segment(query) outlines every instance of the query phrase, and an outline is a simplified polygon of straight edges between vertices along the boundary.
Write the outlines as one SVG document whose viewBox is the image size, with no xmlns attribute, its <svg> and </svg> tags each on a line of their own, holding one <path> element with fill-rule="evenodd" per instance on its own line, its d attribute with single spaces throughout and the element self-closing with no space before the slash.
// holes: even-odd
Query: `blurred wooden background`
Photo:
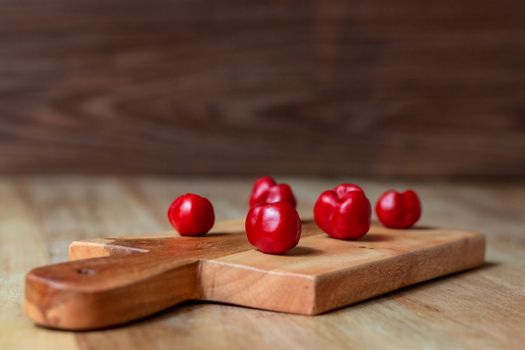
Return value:
<svg viewBox="0 0 525 350">
<path fill-rule="evenodd" d="M 421 176 L 525 176 L 525 0 L 415 1 L 344 0 L 318 1 L 287 0 L 263 2 L 210 0 L 138 1 L 128 0 L 80 1 L 52 0 L 0 0 L 0 173 L 94 173 L 255 174 Z"/>
</svg>

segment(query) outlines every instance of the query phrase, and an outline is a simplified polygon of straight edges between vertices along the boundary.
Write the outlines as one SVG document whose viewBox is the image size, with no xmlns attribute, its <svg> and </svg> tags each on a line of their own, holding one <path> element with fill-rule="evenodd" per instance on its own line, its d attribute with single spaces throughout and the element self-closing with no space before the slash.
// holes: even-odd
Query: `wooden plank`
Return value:
<svg viewBox="0 0 525 350">
<path fill-rule="evenodd" d="M 242 219 L 223 226 L 223 230 L 211 233 L 205 237 L 174 237 L 170 235 L 158 237 L 107 238 L 90 241 L 73 242 L 68 253 L 74 261 L 36 268 L 27 274 L 24 307 L 27 315 L 39 324 L 54 328 L 76 330 L 94 329 L 112 326 L 133 320 L 188 300 L 208 300 L 276 311 L 310 315 L 322 313 L 367 299 L 402 287 L 444 275 L 479 266 L 484 263 L 485 247 L 485 236 L 475 233 L 443 229 L 395 230 L 374 225 L 364 240 L 355 242 L 329 239 L 311 220 L 303 223 L 304 233 L 299 246 L 282 256 L 264 254 L 253 249 L 245 237 Z"/>
<path fill-rule="evenodd" d="M 433 176 L 446 175 L 524 175 L 525 45 L 525 4 L 522 0 L 441 1 L 433 6 L 414 0 L 402 0 L 391 6 L 381 1 L 275 1 L 256 4 L 239 1 L 132 1 L 8 1 L 3 1 L 0 16 L 0 114 L 0 172 L 5 173 L 69 173 L 242 174 L 391 175 Z"/>
</svg>

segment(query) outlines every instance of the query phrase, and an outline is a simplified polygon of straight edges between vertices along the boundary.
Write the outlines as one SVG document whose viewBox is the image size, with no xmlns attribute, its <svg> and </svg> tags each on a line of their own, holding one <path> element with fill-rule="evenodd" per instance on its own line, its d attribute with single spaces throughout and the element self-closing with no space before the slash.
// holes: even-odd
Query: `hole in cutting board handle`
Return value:
<svg viewBox="0 0 525 350">
<path fill-rule="evenodd" d="M 85 268 L 81 268 L 76 270 L 77 273 L 83 275 L 95 275 L 96 273 L 97 272 L 93 269 Z"/>
</svg>

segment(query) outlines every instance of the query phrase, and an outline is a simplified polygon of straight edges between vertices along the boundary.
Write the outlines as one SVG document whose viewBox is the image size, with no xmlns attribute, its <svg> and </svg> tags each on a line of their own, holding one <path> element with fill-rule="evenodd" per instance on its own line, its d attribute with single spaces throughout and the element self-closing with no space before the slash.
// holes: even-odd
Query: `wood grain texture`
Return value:
<svg viewBox="0 0 525 350">
<path fill-rule="evenodd" d="M 485 237 L 478 233 L 447 229 L 430 229 L 392 230 L 374 224 L 364 239 L 357 241 L 332 240 L 310 220 L 303 223 L 303 234 L 299 245 L 284 255 L 266 255 L 250 247 L 244 232 L 244 220 L 240 219 L 204 237 L 174 237 L 174 231 L 167 235 L 153 238 L 146 236 L 124 238 L 120 237 L 74 242 L 70 245 L 69 255 L 74 261 L 39 267 L 29 272 L 26 277 L 24 309 L 27 315 L 37 323 L 48 327 L 71 330 L 90 330 L 113 326 L 134 320 L 186 301 L 197 300 L 213 301 L 295 314 L 316 315 L 410 285 L 448 274 L 480 266 L 484 263 L 485 249 Z"/>
<path fill-rule="evenodd" d="M 253 3 L 241 1 L 125 1 L 3 0 L 0 21 L 0 172 L 98 173 L 259 174 L 263 173 L 439 176 L 444 175 L 525 175 L 525 164 L 525 2 L 520 0 L 442 1 L 431 4 L 414 0 L 404 0 L 388 5 L 384 1 L 296 0 Z"/>
<path fill-rule="evenodd" d="M 171 228 L 165 217 L 165 209 L 177 194 L 190 191 L 208 196 L 216 206 L 217 220 L 224 220 L 245 215 L 247 198 L 238 193 L 249 193 L 252 179 L 160 178 L 70 177 L 39 177 L 25 178 L 0 178 L 0 285 L 0 348 L 5 349 L 140 349 L 169 349 L 175 346 L 190 349 L 353 349 L 419 349 L 423 347 L 430 349 L 522 349 L 524 343 L 525 313 L 525 256 L 524 213 L 525 183 L 521 181 L 490 182 L 396 181 L 367 181 L 354 178 L 326 179 L 282 178 L 278 180 L 291 182 L 298 199 L 298 208 L 303 218 L 310 215 L 312 205 L 320 192 L 339 183 L 351 181 L 360 184 L 374 202 L 384 189 L 411 187 L 418 191 L 425 205 L 421 225 L 429 226 L 446 225 L 485 233 L 487 237 L 487 264 L 475 270 L 416 285 L 342 309 L 315 317 L 285 314 L 218 304 L 188 303 L 126 326 L 109 330 L 75 333 L 51 331 L 34 326 L 21 311 L 24 275 L 32 267 L 66 260 L 68 246 L 72 240 L 82 240 L 105 236 L 167 231 Z"/>
</svg>

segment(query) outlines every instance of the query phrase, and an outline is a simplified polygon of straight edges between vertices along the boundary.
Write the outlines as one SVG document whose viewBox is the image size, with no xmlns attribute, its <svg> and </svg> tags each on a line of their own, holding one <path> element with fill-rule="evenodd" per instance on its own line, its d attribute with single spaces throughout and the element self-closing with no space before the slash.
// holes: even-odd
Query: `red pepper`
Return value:
<svg viewBox="0 0 525 350">
<path fill-rule="evenodd" d="M 393 190 L 389 190 L 381 195 L 376 204 L 376 213 L 381 223 L 387 227 L 394 228 L 408 228 L 414 225 L 419 219 L 421 215 L 421 203 L 416 193 L 412 190 L 408 190 L 402 193 L 397 192 Z"/>
<path fill-rule="evenodd" d="M 295 208 L 286 202 L 279 202 L 277 203 L 262 204 L 252 207 L 249 211 L 246 218 L 245 227 L 248 239 L 250 243 L 263 253 L 274 254 L 281 254 L 294 247 L 298 244 L 301 233 L 301 221 Z"/>
<path fill-rule="evenodd" d="M 268 176 L 264 176 L 256 180 L 254 184 L 252 192 L 250 196 L 249 203 L 250 207 L 260 204 L 265 203 L 274 203 L 283 201 L 288 203 L 295 207 L 296 207 L 296 200 L 291 188 L 288 184 L 277 184 L 274 179 Z"/>
<path fill-rule="evenodd" d="M 213 227 L 215 218 L 213 205 L 211 203 L 207 198 L 191 193 L 186 194 L 178 197 L 171 205 L 168 210 L 168 218 L 172 226 L 183 236 L 196 236 L 205 234 Z"/>
<path fill-rule="evenodd" d="M 314 207 L 314 219 L 317 225 L 325 232 L 333 238 L 356 240 L 361 238 L 368 232 L 371 222 L 371 205 L 363 190 L 359 186 L 352 184 L 341 184 L 332 190 L 324 191 L 318 198 Z"/>
</svg>

